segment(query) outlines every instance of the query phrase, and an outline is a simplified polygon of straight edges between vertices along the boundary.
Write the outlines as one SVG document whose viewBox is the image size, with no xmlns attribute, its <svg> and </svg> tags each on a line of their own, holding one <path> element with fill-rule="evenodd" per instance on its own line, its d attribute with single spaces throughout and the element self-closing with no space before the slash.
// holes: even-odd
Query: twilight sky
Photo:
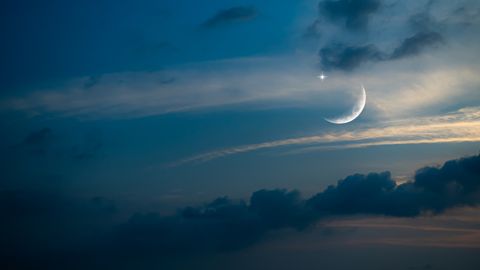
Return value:
<svg viewBox="0 0 480 270">
<path fill-rule="evenodd" d="M 1 269 L 95 269 L 453 269 L 479 269 L 480 240 L 480 56 L 480 3 L 476 0 L 274 0 L 254 1 L 226 0 L 64 1 L 8 0 L 0 3 L 0 29 L 3 37 L 0 46 L 0 212 L 4 221 L 0 228 Z M 335 125 L 324 120 L 350 113 L 364 85 L 368 98 L 363 113 L 349 124 Z"/>
</svg>

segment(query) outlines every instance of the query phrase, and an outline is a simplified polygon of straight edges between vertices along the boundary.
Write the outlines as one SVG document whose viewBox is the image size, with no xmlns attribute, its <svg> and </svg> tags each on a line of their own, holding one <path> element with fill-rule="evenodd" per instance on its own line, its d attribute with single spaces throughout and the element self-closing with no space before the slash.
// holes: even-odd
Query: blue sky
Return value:
<svg viewBox="0 0 480 270">
<path fill-rule="evenodd" d="M 72 215 L 58 214 L 67 221 L 65 235 L 76 231 L 84 218 L 93 231 L 118 226 L 134 227 L 119 240 L 129 244 L 137 224 L 150 223 L 163 228 L 166 221 L 147 215 L 151 213 L 176 221 L 183 207 L 198 206 L 198 215 L 208 215 L 208 202 L 226 195 L 234 201 L 215 201 L 226 207 L 261 215 L 253 199 L 259 190 L 297 190 L 304 196 L 299 199 L 287 191 L 266 193 L 264 204 L 278 197 L 308 206 L 326 188 L 349 176 L 366 175 L 358 181 L 370 188 L 368 173 L 390 171 L 389 177 L 379 174 L 386 184 L 397 183 L 391 194 L 410 188 L 409 184 L 428 190 L 417 170 L 426 166 L 438 167 L 448 160 L 457 160 L 459 175 L 455 178 L 446 164 L 437 180 L 446 189 L 459 185 L 468 192 L 441 206 L 420 202 L 418 208 L 445 218 L 428 219 L 421 212 L 411 224 L 396 212 L 368 208 L 343 212 L 334 207 L 328 210 L 344 216 L 347 221 L 307 215 L 315 237 L 326 243 L 321 246 L 305 244 L 306 253 L 328 248 L 333 238 L 342 243 L 332 253 L 355 250 L 349 242 L 373 249 L 383 245 L 390 247 L 388 258 L 417 248 L 426 250 L 426 260 L 413 256 L 414 269 L 426 269 L 438 255 L 433 248 L 480 248 L 477 231 L 467 231 L 474 240 L 465 242 L 460 232 L 468 227 L 478 228 L 478 172 L 460 158 L 469 157 L 476 163 L 480 147 L 480 103 L 479 54 L 480 5 L 475 1 L 314 0 L 290 1 L 209 1 L 175 0 L 130 2 L 104 0 L 73 3 L 64 1 L 6 1 L 1 4 L 0 83 L 1 176 L 0 189 L 6 199 L 2 203 L 22 209 L 35 202 L 47 209 L 65 201 L 75 206 Z M 292 247 L 307 236 L 287 215 L 285 224 L 270 216 L 263 221 L 276 223 L 267 229 L 255 227 L 259 234 L 245 236 L 255 244 L 235 246 L 233 255 L 220 255 L 215 252 L 205 254 L 193 251 L 202 268 L 215 269 L 210 263 L 219 255 L 229 266 L 256 252 L 266 261 L 274 260 L 280 246 Z M 331 124 L 324 119 L 348 113 L 357 101 L 362 85 L 367 91 L 366 109 L 353 122 L 343 125 Z M 459 234 L 458 238 L 443 241 L 443 235 L 423 234 L 422 230 L 406 234 L 411 241 L 405 244 L 396 238 L 407 226 L 446 227 Z M 37 259 L 26 251 L 35 249 L 37 242 L 21 237 L 10 240 L 16 248 L 12 253 L 33 262 Z M 32 226 L 37 218 L 49 227 L 57 212 L 53 210 L 44 216 L 32 217 L 19 213 L 9 224 Z M 188 267 L 173 260 L 138 259 L 135 254 L 135 261 L 147 268 L 165 263 L 171 269 Z M 456 256 L 464 269 L 475 269 L 480 263 L 466 251 Z M 186 230 L 185 235 L 203 230 L 213 243 L 218 240 L 209 227 L 197 224 Z M 104 208 L 84 217 L 82 200 L 90 200 Z M 137 243 L 146 254 L 172 251 L 167 247 L 151 247 Z M 413 246 L 414 239 L 430 238 L 431 247 Z M 180 258 L 192 255 L 182 248 L 172 253 Z M 47 241 L 52 253 L 65 244 Z M 371 270 L 372 261 L 363 261 L 358 268 Z M 238 222 L 250 222 L 250 215 L 239 214 Z M 454 222 L 458 214 L 469 216 L 459 225 Z M 359 234 L 344 233 L 346 227 L 358 228 Z M 386 234 L 367 231 L 377 227 L 388 230 Z M 67 250 L 86 244 L 74 240 Z M 252 268 L 259 267 L 261 258 L 248 264 Z M 239 244 L 227 236 L 225 245 Z M 299 235 L 291 231 L 281 232 L 292 228 L 302 231 Z M 257 245 L 257 237 L 270 239 Z M 322 72 L 328 76 L 324 81 L 317 77 Z M 50 239 L 48 229 L 40 234 Z M 307 263 L 300 268 L 308 269 L 313 265 Z M 402 265 L 397 269 L 408 269 L 411 265 Z M 101 244 L 94 242 L 92 252 Z M 332 226 L 333 236 L 326 236 Z"/>
</svg>

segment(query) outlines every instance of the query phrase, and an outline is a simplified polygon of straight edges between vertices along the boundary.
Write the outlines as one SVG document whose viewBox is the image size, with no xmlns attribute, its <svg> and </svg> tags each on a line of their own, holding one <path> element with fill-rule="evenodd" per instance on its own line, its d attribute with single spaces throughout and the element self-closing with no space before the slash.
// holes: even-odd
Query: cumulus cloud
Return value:
<svg viewBox="0 0 480 270">
<path fill-rule="evenodd" d="M 253 19 L 257 14 L 257 12 L 255 8 L 251 6 L 237 6 L 239 7 L 234 7 L 222 10 L 221 10 L 202 24 L 202 26 L 206 28 L 210 28 L 215 27 L 220 25 L 237 21 L 241 21 Z"/>
<path fill-rule="evenodd" d="M 389 172 L 351 175 L 307 199 L 303 199 L 297 191 L 289 191 L 282 189 L 260 190 L 253 193 L 248 202 L 221 197 L 201 206 L 183 208 L 175 214 L 164 216 L 154 213 L 136 213 L 127 222 L 110 228 L 99 225 L 97 217 L 109 217 L 116 209 L 110 201 L 102 198 L 95 198 L 86 203 L 80 203 L 60 197 L 29 192 L 9 191 L 2 191 L 0 202 L 4 222 L 1 227 L 1 237 L 10 241 L 1 241 L 1 250 L 16 258 L 22 258 L 24 262 L 31 262 L 33 254 L 24 252 L 37 249 L 38 239 L 44 239 L 41 252 L 34 254 L 48 257 L 61 249 L 63 255 L 55 258 L 61 261 L 74 258 L 82 264 L 95 260 L 93 255 L 102 249 L 103 259 L 116 258 L 166 258 L 172 256 L 227 251 L 245 248 L 262 240 L 270 232 L 281 229 L 305 230 L 321 220 L 353 215 L 379 215 L 395 217 L 416 217 L 425 213 L 432 214 L 440 214 L 450 208 L 468 206 L 474 207 L 480 205 L 480 155 L 448 161 L 441 167 L 426 167 L 417 171 L 413 180 L 402 184 L 397 184 Z M 38 235 L 25 242 L 18 242 L 22 235 Z M 61 242 L 52 240 L 63 235 L 70 235 Z M 24 221 L 33 226 L 17 226 Z M 62 229 L 48 230 L 49 226 L 55 226 Z M 16 244 L 14 250 L 7 244 L 12 242 Z M 11 232 L 15 228 L 15 235 Z M 40 259 L 39 263 L 46 263 Z"/>
<path fill-rule="evenodd" d="M 127 246 L 148 247 L 156 246 L 165 252 L 188 249 L 198 250 L 202 249 L 223 250 L 245 247 L 259 240 L 269 231 L 284 228 L 291 228 L 301 230 L 313 224 L 320 219 L 335 216 L 362 214 L 371 215 L 382 215 L 398 217 L 414 217 L 426 213 L 439 214 L 452 207 L 475 206 L 480 203 L 480 155 L 448 161 L 441 167 L 426 167 L 417 172 L 413 181 L 398 185 L 392 178 L 389 172 L 351 175 L 308 199 L 302 199 L 297 191 L 275 190 L 259 190 L 251 195 L 249 203 L 241 201 L 232 201 L 225 197 L 221 197 L 202 207 L 187 207 L 174 216 L 162 217 L 150 214 L 135 215 L 119 233 L 129 242 Z"/>
<path fill-rule="evenodd" d="M 391 179 L 390 173 L 386 172 L 378 174 L 360 175 L 352 175 L 338 182 L 337 186 L 331 186 L 323 192 L 316 195 L 309 200 L 316 210 L 326 214 L 378 214 L 392 216 L 417 216 L 423 211 L 428 211 L 436 214 L 441 213 L 450 207 L 459 206 L 474 206 L 480 203 L 479 191 L 480 161 L 480 155 L 467 158 L 448 161 L 441 167 L 428 167 L 417 170 L 414 181 L 398 185 Z"/>
</svg>

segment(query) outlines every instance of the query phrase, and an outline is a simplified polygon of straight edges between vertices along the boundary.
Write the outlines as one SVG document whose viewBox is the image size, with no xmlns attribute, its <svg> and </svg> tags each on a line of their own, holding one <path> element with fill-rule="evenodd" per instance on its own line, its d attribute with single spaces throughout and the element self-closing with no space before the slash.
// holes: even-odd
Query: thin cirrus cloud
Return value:
<svg viewBox="0 0 480 270">
<path fill-rule="evenodd" d="M 61 86 L 47 89 L 34 89 L 27 94 L 7 97 L 0 100 L 0 109 L 6 110 L 24 111 L 31 115 L 69 116 L 83 118 L 133 118 L 177 112 L 184 112 L 230 105 L 268 102 L 270 108 L 287 103 L 296 107 L 314 106 L 320 109 L 332 105 L 326 101 L 328 96 L 335 96 L 337 90 L 342 91 L 362 84 L 366 86 L 369 103 L 366 107 L 373 107 L 378 111 L 377 116 L 386 116 L 393 119 L 399 115 L 411 114 L 419 109 L 428 110 L 446 101 L 458 103 L 457 108 L 462 107 L 465 97 L 471 95 L 467 103 L 475 99 L 480 80 L 477 75 L 478 68 L 450 61 L 452 59 L 412 58 L 401 61 L 380 63 L 369 71 L 357 72 L 353 74 L 331 73 L 327 81 L 322 82 L 316 78 L 317 72 L 311 66 L 311 59 L 299 56 L 295 58 L 289 57 L 265 58 L 248 58 L 199 63 L 155 72 L 131 72 L 106 74 L 96 79 L 96 83 L 86 88 L 84 84 L 92 78 L 79 78 L 66 83 Z M 411 66 L 421 62 L 420 68 L 412 71 Z M 449 66 L 440 65 L 449 60 Z"/>
<path fill-rule="evenodd" d="M 424 117 L 421 118 L 387 122 L 375 127 L 360 129 L 353 131 L 346 131 L 326 133 L 319 135 L 294 138 L 240 146 L 218 150 L 186 158 L 169 165 L 172 166 L 177 166 L 189 163 L 205 162 L 215 159 L 243 153 L 267 149 L 290 146 L 302 146 L 304 147 L 286 153 L 298 153 L 321 150 L 369 147 L 383 145 L 422 144 L 466 142 L 480 142 L 480 107 L 463 108 L 455 112 L 440 116 Z"/>
</svg>

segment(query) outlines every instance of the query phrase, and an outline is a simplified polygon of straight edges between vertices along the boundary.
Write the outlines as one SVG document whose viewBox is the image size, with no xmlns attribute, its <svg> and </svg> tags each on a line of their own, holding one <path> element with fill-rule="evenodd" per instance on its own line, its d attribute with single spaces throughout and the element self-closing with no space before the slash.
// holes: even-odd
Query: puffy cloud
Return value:
<svg viewBox="0 0 480 270">
<path fill-rule="evenodd" d="M 251 196 L 249 203 L 231 200 L 226 197 L 220 197 L 202 207 L 188 207 L 171 216 L 160 216 L 156 214 L 136 214 L 115 233 L 115 246 L 142 253 L 153 250 L 162 254 L 191 252 L 220 251 L 243 248 L 259 241 L 270 231 L 287 228 L 302 230 L 312 225 L 318 220 L 338 216 L 362 214 L 367 215 L 383 215 L 395 217 L 414 217 L 426 213 L 438 214 L 450 208 L 465 206 L 475 206 L 480 204 L 480 155 L 446 162 L 441 168 L 428 167 L 421 169 L 417 172 L 413 181 L 398 185 L 392 178 L 390 172 L 351 175 L 308 199 L 302 199 L 297 191 L 289 191 L 281 189 L 255 191 Z"/>
<path fill-rule="evenodd" d="M 424 212 L 441 213 L 447 209 L 458 206 L 477 206 L 480 202 L 480 155 L 467 158 L 448 161 L 441 168 L 427 167 L 417 171 L 414 181 L 396 185 L 388 172 L 376 174 L 350 176 L 338 182 L 337 186 L 331 186 L 308 201 L 319 211 L 326 214 L 379 214 L 391 216 L 416 216 Z"/>
<path fill-rule="evenodd" d="M 446 162 L 442 167 L 429 167 L 418 170 L 412 182 L 397 184 L 392 178 L 389 172 L 351 175 L 308 199 L 302 199 L 297 191 L 289 191 L 281 189 L 255 191 L 248 202 L 221 197 L 203 206 L 185 208 L 172 215 L 162 216 L 155 213 L 136 213 L 125 223 L 114 226 L 97 221 L 108 219 L 116 209 L 113 203 L 103 198 L 95 198 L 86 203 L 47 194 L 15 191 L 2 191 L 0 198 L 0 208 L 4 222 L 0 228 L 1 250 L 12 258 L 20 258 L 23 263 L 48 263 L 48 258 L 55 258 L 63 262 L 77 261 L 82 264 L 96 263 L 97 253 L 101 250 L 105 260 L 123 258 L 144 258 L 153 257 L 161 260 L 173 256 L 234 250 L 247 247 L 260 241 L 270 232 L 281 229 L 291 229 L 302 230 L 322 219 L 348 215 L 383 215 L 397 217 L 414 217 L 426 212 L 438 214 L 452 207 L 473 206 L 480 204 L 480 155 Z M 1 263 L 13 263 L 10 259 Z M 57 250 L 63 250 L 60 255 Z"/>
</svg>

